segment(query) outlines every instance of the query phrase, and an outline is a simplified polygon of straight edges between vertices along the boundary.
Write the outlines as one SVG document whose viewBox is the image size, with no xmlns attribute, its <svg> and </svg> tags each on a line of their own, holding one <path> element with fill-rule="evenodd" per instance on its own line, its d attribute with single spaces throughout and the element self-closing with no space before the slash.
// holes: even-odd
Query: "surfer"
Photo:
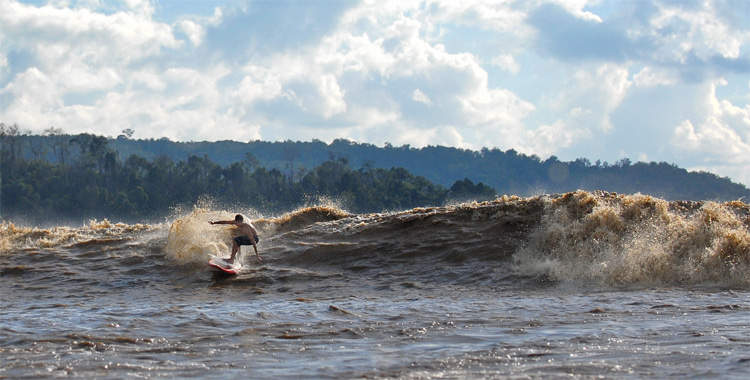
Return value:
<svg viewBox="0 0 750 380">
<path fill-rule="evenodd" d="M 230 259 L 225 259 L 226 262 L 233 263 L 237 253 L 242 245 L 252 245 L 259 261 L 262 261 L 257 248 L 257 242 L 259 242 L 257 231 L 251 223 L 245 223 L 242 215 L 237 214 L 234 220 L 222 221 L 209 221 L 210 225 L 221 224 L 229 224 L 234 225 L 241 234 L 233 239 L 233 245 Z"/>
</svg>

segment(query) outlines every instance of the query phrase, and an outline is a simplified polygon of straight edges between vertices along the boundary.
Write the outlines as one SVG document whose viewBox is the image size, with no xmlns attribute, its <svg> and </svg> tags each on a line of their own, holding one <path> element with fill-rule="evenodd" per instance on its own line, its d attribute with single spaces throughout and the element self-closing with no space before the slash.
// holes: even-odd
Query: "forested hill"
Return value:
<svg viewBox="0 0 750 380">
<path fill-rule="evenodd" d="M 110 146 L 110 139 L 89 134 L 67 135 L 53 129 L 45 136 L 36 136 L 22 133 L 16 125 L 8 127 L 0 122 L 0 167 L 1 175 L 0 218 L 4 221 L 48 225 L 75 223 L 94 218 L 130 222 L 161 221 L 184 207 L 206 206 L 238 210 L 253 210 L 254 216 L 266 214 L 276 215 L 312 204 L 331 203 L 355 213 L 377 212 L 443 205 L 449 202 L 495 199 L 497 191 L 481 183 L 475 184 L 466 178 L 456 181 L 449 189 L 397 167 L 387 169 L 366 165 L 354 170 L 346 157 L 334 155 L 314 168 L 293 170 L 291 164 L 288 170 L 262 167 L 252 154 L 246 152 L 244 159 L 227 165 L 219 165 L 206 155 L 191 154 L 184 159 L 175 160 L 162 153 L 148 159 L 136 154 L 130 154 L 125 158 Z"/>
<path fill-rule="evenodd" d="M 602 190 L 621 193 L 643 193 L 671 200 L 712 200 L 723 201 L 750 198 L 750 190 L 742 185 L 706 172 L 690 172 L 669 163 L 633 163 L 627 158 L 611 164 L 580 159 L 572 162 L 561 162 L 554 156 L 544 160 L 534 155 L 528 156 L 512 150 L 486 149 L 478 151 L 436 146 L 431 146 L 418 149 L 407 146 L 395 147 L 389 144 L 382 147 L 339 139 L 329 144 L 318 140 L 310 142 L 276 142 L 254 141 L 245 143 L 232 141 L 204 142 L 176 142 L 165 139 L 134 140 L 123 134 L 115 139 L 86 134 L 69 135 L 58 129 L 51 128 L 40 135 L 24 132 L 17 125 L 0 124 L 0 135 L 3 152 L 3 191 L 12 184 L 5 170 L 12 169 L 12 159 L 39 160 L 69 168 L 78 164 L 96 164 L 95 169 L 102 172 L 106 167 L 115 168 L 119 165 L 131 170 L 136 158 L 152 164 L 157 160 L 162 164 L 184 164 L 201 160 L 225 169 L 240 163 L 246 175 L 261 168 L 270 173 L 275 170 L 291 184 L 300 182 L 327 162 L 342 162 L 353 171 L 372 173 L 376 169 L 393 170 L 403 168 L 412 176 L 420 177 L 447 190 L 455 186 L 481 184 L 499 194 L 528 195 L 544 193 L 559 193 L 577 190 Z M 391 208 L 407 204 L 372 201 L 373 205 L 362 208 L 368 210 L 376 205 Z M 484 194 L 486 188 L 468 189 Z M 110 178 L 109 187 L 119 185 Z"/>
<path fill-rule="evenodd" d="M 742 185 L 707 172 L 691 172 L 668 163 L 632 163 L 628 158 L 612 164 L 579 159 L 572 162 L 561 162 L 554 156 L 543 160 L 534 155 L 528 156 L 512 150 L 486 149 L 477 151 L 437 146 L 431 146 L 418 149 L 407 146 L 395 147 L 389 144 L 384 147 L 338 139 L 329 144 L 321 141 L 303 142 L 275 142 L 255 141 L 246 143 L 230 141 L 208 142 L 174 142 L 167 139 L 153 140 L 134 140 L 122 137 L 110 140 L 110 146 L 124 158 L 134 153 L 150 160 L 162 154 L 174 160 L 183 160 L 192 155 L 205 156 L 223 166 L 236 162 L 254 160 L 259 167 L 278 169 L 296 179 L 302 178 L 307 171 L 330 159 L 345 158 L 353 168 L 370 167 L 387 169 L 400 167 L 442 186 L 450 187 L 458 180 L 468 179 L 475 183 L 482 183 L 493 188 L 500 194 L 528 195 L 542 193 L 558 193 L 576 190 L 603 190 L 622 193 L 643 193 L 671 200 L 715 200 L 724 201 L 750 197 L 750 190 Z"/>
</svg>

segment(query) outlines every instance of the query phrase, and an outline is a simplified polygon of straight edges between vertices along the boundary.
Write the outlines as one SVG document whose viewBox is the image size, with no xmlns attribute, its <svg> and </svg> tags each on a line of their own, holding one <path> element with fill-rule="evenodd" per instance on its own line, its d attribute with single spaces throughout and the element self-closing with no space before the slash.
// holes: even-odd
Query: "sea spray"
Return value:
<svg viewBox="0 0 750 380">
<path fill-rule="evenodd" d="M 544 276 L 554 281 L 573 282 L 590 285 L 624 286 L 633 285 L 665 285 L 695 284 L 750 287 L 750 234 L 748 230 L 748 206 L 740 201 L 721 204 L 711 202 L 670 202 L 644 195 L 618 195 L 601 192 L 593 193 L 579 191 L 558 196 L 546 196 L 545 212 L 536 231 L 530 234 L 528 244 L 513 255 L 518 274 Z"/>
<path fill-rule="evenodd" d="M 142 234 L 151 231 L 160 230 L 161 225 L 113 223 L 105 219 L 101 221 L 91 220 L 86 224 L 79 228 L 63 226 L 49 228 L 27 227 L 20 227 L 10 222 L 5 221 L 0 224 L 0 253 L 8 253 L 24 249 L 40 248 L 49 249 L 64 246 L 82 244 L 89 242 L 96 242 L 108 239 L 121 240 L 130 240 L 135 239 Z"/>
<path fill-rule="evenodd" d="M 214 211 L 203 208 L 195 208 L 190 214 L 177 219 L 172 223 L 164 250 L 168 258 L 184 264 L 191 263 L 204 263 L 212 256 L 230 256 L 230 246 L 226 244 L 232 240 L 232 227 L 223 225 L 210 226 L 209 221 L 224 220 L 233 220 L 235 215 L 225 211 Z"/>
</svg>

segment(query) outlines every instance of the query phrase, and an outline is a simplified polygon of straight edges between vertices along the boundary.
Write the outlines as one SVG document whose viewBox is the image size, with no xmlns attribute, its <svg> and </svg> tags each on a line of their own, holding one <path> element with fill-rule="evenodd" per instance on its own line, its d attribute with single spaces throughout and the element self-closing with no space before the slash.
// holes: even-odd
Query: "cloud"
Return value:
<svg viewBox="0 0 750 380">
<path fill-rule="evenodd" d="M 67 58 L 78 56 L 93 64 L 106 62 L 126 64 L 145 57 L 158 54 L 164 49 L 180 48 L 180 41 L 174 38 L 170 26 L 154 22 L 143 15 L 120 11 L 110 14 L 95 13 L 87 9 L 58 9 L 49 5 L 37 8 L 10 1 L 3 1 L 0 5 L 0 21 L 3 25 L 4 45 L 13 49 L 30 50 L 39 57 L 38 63 L 46 65 L 50 68 L 59 67 Z"/>
<path fill-rule="evenodd" d="M 520 70 L 520 65 L 516 61 L 512 55 L 508 54 L 504 54 L 495 57 L 492 59 L 491 64 L 513 74 L 517 74 Z"/>
<path fill-rule="evenodd" d="M 527 131 L 525 138 L 515 144 L 513 148 L 522 153 L 533 154 L 544 157 L 553 155 L 577 142 L 590 140 L 592 136 L 591 132 L 584 128 L 576 127 L 575 124 L 571 125 L 562 120 L 558 120 L 554 123 L 549 125 L 543 125 L 532 131 Z"/>
<path fill-rule="evenodd" d="M 743 56 L 741 47 L 750 42 L 750 27 L 739 22 L 728 23 L 722 10 L 727 8 L 722 2 L 649 2 L 622 2 L 612 16 L 606 19 L 585 16 L 578 1 L 570 5 L 549 3 L 540 5 L 529 12 L 528 23 L 536 29 L 536 48 L 539 52 L 565 62 L 578 63 L 590 61 L 604 61 L 614 63 L 625 63 L 631 61 L 640 61 L 655 69 L 662 69 L 679 72 L 683 80 L 698 82 L 719 78 L 727 72 L 750 73 L 750 59 L 747 54 Z"/>
<path fill-rule="evenodd" d="M 668 47 L 671 52 L 682 58 L 693 55 L 705 60 L 717 55 L 731 59 L 737 59 L 740 54 L 740 47 L 747 42 L 750 36 L 747 25 L 740 29 L 734 27 L 723 20 L 723 16 L 717 11 L 716 6 L 719 2 L 690 3 L 686 2 L 666 2 L 660 5 L 660 12 L 653 17 L 651 23 L 653 33 L 657 38 L 661 46 Z M 679 34 L 681 38 L 675 38 Z"/>
<path fill-rule="evenodd" d="M 671 85 L 676 83 L 677 79 L 671 71 L 660 69 L 655 69 L 651 67 L 644 67 L 641 71 L 633 76 L 634 83 L 639 87 L 651 87 L 663 85 Z"/>
<path fill-rule="evenodd" d="M 645 30 L 641 32 L 653 42 L 653 48 L 644 58 L 666 69 L 678 72 L 684 81 L 698 83 L 714 80 L 733 73 L 750 73 L 750 59 L 745 51 L 744 57 L 740 48 L 750 42 L 750 28 L 747 24 L 726 22 L 726 18 L 734 18 L 727 15 L 725 2 L 714 1 L 712 2 L 667 2 L 659 3 L 655 12 L 651 16 Z M 742 13 L 742 4 L 737 4 L 731 13 Z"/>
<path fill-rule="evenodd" d="M 342 1 L 251 1 L 242 7 L 226 8 L 222 13 L 222 22 L 207 26 L 205 38 L 211 52 L 218 52 L 225 58 L 240 62 L 255 59 L 260 56 L 276 53 L 280 51 L 292 51 L 317 44 L 320 39 L 335 29 L 343 12 L 357 3 Z"/>
<path fill-rule="evenodd" d="M 615 127 L 611 121 L 610 114 L 615 111 L 626 97 L 633 83 L 629 78 L 629 72 L 626 66 L 606 63 L 590 70 L 582 69 L 577 70 L 569 83 L 559 93 L 559 97 L 551 104 L 556 110 L 566 112 L 568 121 L 564 124 L 576 125 L 588 129 L 599 129 L 605 132 L 610 131 Z"/>
<path fill-rule="evenodd" d="M 247 73 L 234 95 L 250 117 L 263 119 L 272 124 L 287 126 L 302 118 L 306 119 L 305 128 L 319 128 L 317 133 L 325 134 L 348 127 L 369 138 L 383 134 L 366 132 L 373 128 L 385 128 L 387 124 L 396 124 L 399 128 L 389 129 L 402 137 L 391 136 L 388 141 L 403 141 L 420 146 L 437 143 L 438 135 L 435 131 L 450 127 L 456 133 L 474 136 L 496 136 L 487 130 L 499 124 L 520 128 L 521 121 L 534 107 L 506 89 L 489 87 L 487 73 L 473 55 L 465 53 L 448 53 L 443 45 L 431 43 L 423 33 L 424 21 L 398 14 L 383 14 L 377 4 L 363 4 L 347 12 L 336 30 L 322 39 L 318 45 L 295 50 L 278 52 L 245 67 Z M 432 111 L 427 115 L 422 111 L 426 104 Z M 469 141 L 469 137 L 451 140 Z"/>
<path fill-rule="evenodd" d="M 624 31 L 615 26 L 594 17 L 581 18 L 569 12 L 561 6 L 553 4 L 544 4 L 531 11 L 527 22 L 537 30 L 537 47 L 543 54 L 547 54 L 564 61 L 572 61 L 597 60 L 621 63 L 630 58 L 637 55 L 637 44 L 642 44 L 646 41 L 634 41 L 628 38 Z"/>
<path fill-rule="evenodd" d="M 130 4 L 139 10 L 139 14 L 120 11 L 108 15 L 92 12 L 87 9 L 58 9 L 50 5 L 38 8 L 3 0 L 0 4 L 0 18 L 2 41 L 0 52 L 8 63 L 7 77 L 0 81 L 5 86 L 0 93 L 11 92 L 23 98 L 28 90 L 20 89 L 20 81 L 26 80 L 30 76 L 45 77 L 48 82 L 44 96 L 56 96 L 59 100 L 51 102 L 64 107 L 63 97 L 72 93 L 103 92 L 114 90 L 126 81 L 132 64 L 150 57 L 159 56 L 163 50 L 179 48 L 180 42 L 173 37 L 170 26 L 155 23 L 144 17 L 150 13 L 148 5 L 137 2 Z M 31 113 L 23 110 L 12 110 L 24 104 L 14 101 L 10 106 L 10 113 Z M 55 109 L 47 109 L 48 113 Z"/>
<path fill-rule="evenodd" d="M 258 100 L 268 100 L 273 99 L 282 94 L 283 86 L 280 80 L 278 73 L 268 70 L 262 67 L 253 66 L 249 66 L 244 70 L 249 73 L 244 77 L 232 95 L 243 104 L 249 106 Z"/>
<path fill-rule="evenodd" d="M 186 35 L 193 45 L 198 46 L 202 44 L 205 38 L 206 33 L 205 28 L 201 25 L 192 20 L 185 19 L 179 21 L 176 25 L 176 29 L 180 30 Z"/>
<path fill-rule="evenodd" d="M 690 155 L 692 159 L 691 168 L 723 173 L 745 183 L 750 183 L 750 172 L 747 168 L 750 164 L 750 105 L 739 107 L 726 100 L 720 100 L 716 98 L 716 85 L 726 85 L 722 80 L 708 86 L 705 116 L 696 120 L 686 119 L 674 128 L 670 143 L 680 156 Z"/>
<path fill-rule="evenodd" d="M 449 32 L 445 26 L 451 24 L 487 30 L 513 36 L 517 38 L 529 34 L 529 28 L 525 22 L 526 14 L 524 10 L 518 8 L 513 2 L 474 0 L 458 1 L 445 0 L 430 2 L 428 6 L 420 7 L 418 2 L 402 2 L 409 5 L 408 11 L 415 14 L 414 18 L 422 23 L 422 27 L 436 36 L 444 36 Z"/>
<path fill-rule="evenodd" d="M 710 86 L 710 91 L 708 95 L 706 115 L 702 120 L 696 120 L 699 124 L 695 126 L 692 120 L 684 120 L 681 124 L 674 128 L 674 135 L 672 144 L 681 151 L 702 156 L 704 162 L 724 161 L 734 163 L 750 163 L 750 104 L 743 108 L 735 106 L 730 102 L 726 100 L 719 101 L 716 97 L 716 84 Z M 718 82 L 719 86 L 726 82 Z"/>
<path fill-rule="evenodd" d="M 412 94 L 412 99 L 416 102 L 421 103 L 427 106 L 427 107 L 431 107 L 432 106 L 432 102 L 428 96 L 420 90 L 416 88 Z"/>
</svg>

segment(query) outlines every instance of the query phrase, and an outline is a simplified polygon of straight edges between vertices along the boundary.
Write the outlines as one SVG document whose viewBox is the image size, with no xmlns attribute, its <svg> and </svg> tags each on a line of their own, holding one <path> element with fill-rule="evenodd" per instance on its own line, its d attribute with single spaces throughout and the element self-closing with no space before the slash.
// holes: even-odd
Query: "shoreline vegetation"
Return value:
<svg viewBox="0 0 750 380">
<path fill-rule="evenodd" d="M 646 194 L 669 200 L 703 200 L 728 201 L 749 198 L 750 192 L 745 186 L 707 172 L 689 172 L 672 164 L 632 162 L 626 158 L 612 165 L 598 161 L 594 164 L 582 158 L 572 162 L 562 162 L 553 156 L 546 160 L 509 150 L 485 149 L 477 151 L 435 146 L 416 149 L 409 146 L 395 147 L 387 143 L 384 147 L 338 139 L 329 144 L 316 140 L 309 142 L 232 142 L 174 142 L 167 139 L 134 140 L 129 129 L 116 138 L 85 134 L 71 135 L 52 127 L 37 136 L 17 126 L 0 123 L 1 177 L 0 217 L 4 220 L 20 220 L 32 224 L 66 220 L 108 219 L 129 222 L 160 220 L 178 208 L 207 202 L 224 208 L 251 208 L 261 213 L 281 213 L 306 205 L 330 202 L 353 213 L 381 212 L 442 205 L 455 202 L 492 200 L 503 193 L 522 196 L 580 190 Z"/>
</svg>

